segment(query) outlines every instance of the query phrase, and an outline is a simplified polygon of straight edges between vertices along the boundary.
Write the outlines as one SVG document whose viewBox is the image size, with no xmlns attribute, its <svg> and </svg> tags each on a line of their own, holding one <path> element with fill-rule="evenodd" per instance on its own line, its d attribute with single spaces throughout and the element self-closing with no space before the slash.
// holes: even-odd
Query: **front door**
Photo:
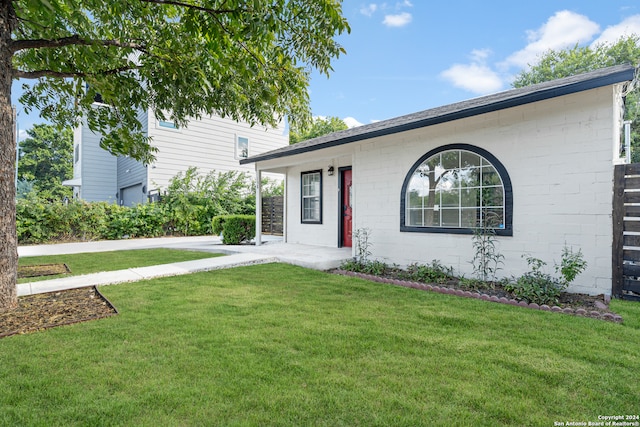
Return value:
<svg viewBox="0 0 640 427">
<path fill-rule="evenodd" d="M 341 245 L 344 247 L 352 247 L 352 169 L 345 169 L 341 171 L 342 206 L 341 211 L 342 216 L 341 221 Z"/>
</svg>

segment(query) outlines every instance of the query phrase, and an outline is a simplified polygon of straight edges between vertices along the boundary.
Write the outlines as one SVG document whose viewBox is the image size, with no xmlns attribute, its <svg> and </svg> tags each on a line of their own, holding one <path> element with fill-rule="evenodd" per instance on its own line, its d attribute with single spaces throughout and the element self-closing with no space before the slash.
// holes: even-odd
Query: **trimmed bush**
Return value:
<svg viewBox="0 0 640 427">
<path fill-rule="evenodd" d="M 254 215 L 223 215 L 212 218 L 212 229 L 215 234 L 223 233 L 223 244 L 234 245 L 249 241 L 255 237 L 255 225 L 256 219 Z"/>
<path fill-rule="evenodd" d="M 224 228 L 224 224 L 226 220 L 230 215 L 217 215 L 219 216 L 215 216 L 212 220 L 212 233 L 215 235 L 219 235 L 223 232 Z"/>
</svg>

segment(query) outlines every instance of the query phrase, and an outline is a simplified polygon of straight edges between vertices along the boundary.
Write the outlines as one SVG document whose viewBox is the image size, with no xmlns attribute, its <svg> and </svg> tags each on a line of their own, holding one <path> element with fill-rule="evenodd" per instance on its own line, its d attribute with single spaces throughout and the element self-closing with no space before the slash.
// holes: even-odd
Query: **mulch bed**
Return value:
<svg viewBox="0 0 640 427">
<path fill-rule="evenodd" d="M 117 309 L 100 293 L 96 287 L 86 287 L 74 289 L 19 297 L 17 308 L 0 313 L 0 338 L 42 330 L 54 327 L 109 317 L 118 313 Z"/>
</svg>

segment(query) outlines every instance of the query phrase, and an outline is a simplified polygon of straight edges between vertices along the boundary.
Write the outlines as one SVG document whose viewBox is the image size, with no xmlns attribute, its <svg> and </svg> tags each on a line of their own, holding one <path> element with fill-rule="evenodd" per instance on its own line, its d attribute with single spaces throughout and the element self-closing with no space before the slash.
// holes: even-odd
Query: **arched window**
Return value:
<svg viewBox="0 0 640 427">
<path fill-rule="evenodd" d="M 512 235 L 512 214 L 513 200 L 511 182 L 505 168 L 495 157 L 485 150 L 474 146 L 463 144 L 454 144 L 441 147 L 427 153 L 415 163 L 404 180 L 401 199 L 401 231 L 470 234 L 479 227 L 488 227 L 494 229 L 497 235 Z"/>
</svg>

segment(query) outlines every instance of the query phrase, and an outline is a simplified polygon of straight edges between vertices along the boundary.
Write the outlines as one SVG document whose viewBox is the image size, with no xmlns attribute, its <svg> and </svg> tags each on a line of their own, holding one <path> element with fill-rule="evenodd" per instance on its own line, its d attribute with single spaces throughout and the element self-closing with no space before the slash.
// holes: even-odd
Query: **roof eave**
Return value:
<svg viewBox="0 0 640 427">
<path fill-rule="evenodd" d="M 274 151 L 241 160 L 239 164 L 248 164 L 285 157 L 337 146 L 368 139 L 407 131 L 492 112 L 580 92 L 632 80 L 636 70 L 633 66 L 610 74 L 551 88 L 535 91 L 489 103 L 463 109 L 435 116 L 370 131 L 359 134 L 342 137 L 311 145 L 301 145 L 283 152 L 279 151 Z"/>
</svg>

